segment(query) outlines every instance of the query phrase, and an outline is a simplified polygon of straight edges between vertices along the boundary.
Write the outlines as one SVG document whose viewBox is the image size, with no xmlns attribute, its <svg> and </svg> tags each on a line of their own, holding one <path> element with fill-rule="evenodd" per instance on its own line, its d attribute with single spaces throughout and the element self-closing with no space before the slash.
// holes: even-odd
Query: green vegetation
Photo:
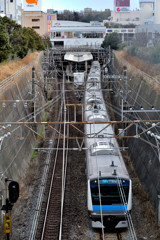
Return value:
<svg viewBox="0 0 160 240">
<path fill-rule="evenodd" d="M 134 24 L 122 24 L 110 22 L 106 22 L 108 23 L 105 23 L 106 28 L 134 28 L 137 26 Z"/>
<path fill-rule="evenodd" d="M 43 50 L 48 47 L 50 47 L 50 43 L 49 39 L 44 39 L 44 42 L 41 38 L 40 35 L 36 33 L 33 29 L 24 27 L 23 29 L 20 25 L 16 24 L 15 21 L 11 20 L 10 18 L 4 17 L 5 18 L 0 17 L 0 62 L 7 60 L 9 56 L 13 59 L 15 55 L 16 56 L 20 58 L 24 58 L 27 54 L 29 51 L 33 51 L 35 50 L 39 51 Z"/>
<path fill-rule="evenodd" d="M 6 31 L 5 32 L 5 28 L 4 30 L 0 24 L 0 62 L 7 59 L 9 56 L 12 49 L 12 48 L 9 41 L 9 37 Z"/>
<path fill-rule="evenodd" d="M 31 160 L 32 159 L 36 156 L 37 156 L 37 150 L 34 150 L 31 156 Z M 40 132 L 40 137 L 42 137 L 44 132 L 44 127 L 42 124 Z M 40 146 L 43 140 L 42 138 L 38 143 L 37 141 L 35 148 L 41 147 Z M 47 113 L 45 113 L 43 121 L 45 122 L 47 118 Z"/>
<path fill-rule="evenodd" d="M 127 49 L 127 53 L 133 56 L 135 56 L 146 61 L 150 62 L 155 64 L 160 63 L 160 44 L 159 42 L 156 46 L 150 47 L 146 48 L 148 47 L 139 47 L 135 45 L 133 45 Z"/>
<path fill-rule="evenodd" d="M 104 19 L 108 19 L 108 18 L 111 14 L 110 10 L 108 9 L 104 10 L 106 11 L 92 11 L 87 13 L 83 12 L 84 11 L 78 12 L 74 11 L 74 12 L 67 10 L 64 11 L 60 13 L 58 13 L 57 18 L 57 19 L 62 20 L 74 21 L 85 22 L 96 21 L 103 22 Z"/>
<path fill-rule="evenodd" d="M 108 48 L 110 45 L 111 49 L 115 49 L 116 51 L 119 47 L 121 43 L 121 41 L 120 37 L 118 33 L 115 32 L 107 35 L 106 35 L 104 40 L 101 46 L 101 47 L 106 48 Z"/>
</svg>

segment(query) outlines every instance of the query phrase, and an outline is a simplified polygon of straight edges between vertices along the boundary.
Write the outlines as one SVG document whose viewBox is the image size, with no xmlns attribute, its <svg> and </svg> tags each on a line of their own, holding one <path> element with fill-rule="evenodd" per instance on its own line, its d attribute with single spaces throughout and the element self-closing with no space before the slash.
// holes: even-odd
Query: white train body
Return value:
<svg viewBox="0 0 160 240">
<path fill-rule="evenodd" d="M 84 118 L 85 116 L 85 121 L 92 123 L 85 124 L 85 133 L 89 138 L 85 138 L 85 145 L 88 150 L 86 152 L 87 176 L 88 182 L 88 210 L 92 220 L 101 222 L 103 215 L 103 223 L 108 222 L 108 220 L 115 220 L 116 224 L 124 219 L 126 212 L 131 210 L 132 206 L 132 183 L 129 176 L 123 159 L 112 127 L 110 124 L 104 123 L 106 121 L 110 121 L 105 105 L 101 88 L 101 72 L 99 62 L 93 62 L 86 84 Z"/>
</svg>

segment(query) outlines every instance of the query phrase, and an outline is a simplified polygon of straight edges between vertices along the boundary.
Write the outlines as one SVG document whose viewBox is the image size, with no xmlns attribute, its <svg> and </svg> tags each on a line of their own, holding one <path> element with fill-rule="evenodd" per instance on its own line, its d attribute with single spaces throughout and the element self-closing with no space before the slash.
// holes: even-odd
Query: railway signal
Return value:
<svg viewBox="0 0 160 240">
<path fill-rule="evenodd" d="M 9 184 L 8 188 L 9 192 L 9 199 L 11 203 L 15 203 L 17 200 L 19 196 L 19 184 L 17 182 L 13 181 L 12 180 Z"/>
<path fill-rule="evenodd" d="M 8 240 L 10 239 L 11 227 L 11 216 L 9 216 L 9 211 L 11 211 L 13 207 L 13 204 L 18 200 L 19 194 L 19 186 L 18 182 L 11 180 L 10 180 L 6 178 L 5 180 L 6 184 L 6 204 L 2 206 L 1 210 L 7 211 L 4 217 L 4 232 L 6 235 L 6 239 Z M 10 182 L 8 185 L 7 182 Z"/>
</svg>

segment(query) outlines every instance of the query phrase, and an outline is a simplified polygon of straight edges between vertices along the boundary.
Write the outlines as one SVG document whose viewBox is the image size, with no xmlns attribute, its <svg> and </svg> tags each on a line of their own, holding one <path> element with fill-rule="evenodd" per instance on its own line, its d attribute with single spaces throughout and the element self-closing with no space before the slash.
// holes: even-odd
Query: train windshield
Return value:
<svg viewBox="0 0 160 240">
<path fill-rule="evenodd" d="M 128 201 L 129 189 L 129 181 L 124 179 L 113 179 L 111 178 L 107 179 L 100 179 L 99 181 L 100 189 L 98 186 L 98 179 L 91 181 L 90 185 L 91 187 L 92 204 L 95 205 L 100 205 L 100 197 L 98 196 L 101 196 L 101 204 L 104 205 L 109 205 L 122 204 L 124 203 L 122 199 L 122 192 L 123 194 L 123 199 L 125 199 L 125 203 L 129 202 Z"/>
</svg>

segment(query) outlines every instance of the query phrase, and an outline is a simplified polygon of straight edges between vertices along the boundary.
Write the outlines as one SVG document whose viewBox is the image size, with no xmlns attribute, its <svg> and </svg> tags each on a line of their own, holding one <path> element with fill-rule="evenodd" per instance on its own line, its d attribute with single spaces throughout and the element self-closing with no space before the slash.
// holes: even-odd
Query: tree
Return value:
<svg viewBox="0 0 160 240">
<path fill-rule="evenodd" d="M 23 33 L 24 35 L 27 39 L 27 43 L 28 49 L 33 50 L 31 51 L 36 50 L 44 50 L 45 48 L 44 44 L 41 37 L 40 36 L 34 29 L 30 28 L 28 28 L 24 27 L 23 29 Z"/>
<path fill-rule="evenodd" d="M 118 33 L 112 33 L 108 35 L 106 35 L 106 36 L 101 46 L 101 47 L 106 48 L 108 48 L 110 46 L 111 48 L 116 50 L 117 48 L 118 50 L 119 45 L 121 42 L 121 41 L 120 37 Z"/>
<path fill-rule="evenodd" d="M 78 12 L 73 12 L 74 17 L 74 21 L 79 21 L 80 17 L 79 19 L 79 15 Z"/>
<path fill-rule="evenodd" d="M 11 53 L 12 49 L 12 48 L 9 42 L 9 37 L 5 30 L 0 26 L 0 62 L 1 62 L 7 59 Z"/>
<path fill-rule="evenodd" d="M 49 35 L 45 34 L 47 35 L 43 35 L 42 39 L 45 46 L 45 48 L 52 48 L 52 44 L 50 40 Z"/>
</svg>

